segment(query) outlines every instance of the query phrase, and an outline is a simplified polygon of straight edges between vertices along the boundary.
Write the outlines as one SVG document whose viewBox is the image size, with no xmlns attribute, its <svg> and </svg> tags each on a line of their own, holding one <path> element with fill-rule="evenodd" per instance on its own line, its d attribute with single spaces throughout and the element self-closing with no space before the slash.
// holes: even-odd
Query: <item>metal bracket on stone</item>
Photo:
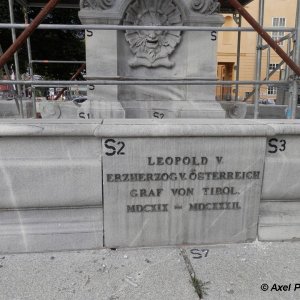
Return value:
<svg viewBox="0 0 300 300">
<path fill-rule="evenodd" d="M 43 101 L 40 105 L 40 111 L 42 118 L 49 119 L 59 119 L 61 115 L 61 110 L 58 104 L 56 103 Z"/>
<path fill-rule="evenodd" d="M 235 12 L 233 15 L 233 19 L 238 26 L 239 24 L 239 22 L 241 18 L 241 15 L 240 14 Z"/>
<path fill-rule="evenodd" d="M 226 112 L 226 118 L 235 119 L 243 119 L 246 117 L 247 109 L 247 103 L 237 102 L 229 101 L 231 102 L 220 102 L 222 107 Z"/>
</svg>

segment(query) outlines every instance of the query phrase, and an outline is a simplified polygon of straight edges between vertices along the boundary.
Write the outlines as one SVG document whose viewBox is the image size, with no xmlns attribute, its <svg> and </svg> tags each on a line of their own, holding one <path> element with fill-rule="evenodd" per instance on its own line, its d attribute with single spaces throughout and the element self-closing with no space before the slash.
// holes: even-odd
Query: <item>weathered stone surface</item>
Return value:
<svg viewBox="0 0 300 300">
<path fill-rule="evenodd" d="M 24 254 L 0 256 L 1 273 L 6 275 L 0 281 L 1 296 L 2 300 L 13 299 L 28 299 L 93 300 L 97 299 L 106 300 L 152 300 L 156 299 L 175 300 L 180 300 L 184 299 L 193 300 L 199 299 L 191 283 L 189 275 L 179 249 L 167 248 L 160 248 L 156 249 L 130 249 L 113 251 L 105 249 L 99 249 L 92 251 L 80 251 Z"/>
<path fill-rule="evenodd" d="M 185 32 L 165 30 L 130 30 L 124 31 L 86 30 L 87 78 L 161 79 L 165 78 L 184 79 L 216 80 L 216 55 L 217 35 L 216 31 L 208 32 Z M 94 107 L 92 103 L 91 108 L 91 117 L 96 118 L 120 118 L 120 113 L 109 113 L 108 109 L 114 110 L 119 102 L 120 105 L 117 111 L 125 110 L 121 117 L 132 118 L 154 118 L 152 111 L 156 111 L 157 106 L 170 106 L 170 114 L 164 114 L 165 118 L 225 118 L 225 112 L 215 100 L 215 87 L 199 85 L 170 85 L 160 86 L 136 85 L 120 86 L 102 86 L 90 87 L 88 95 L 92 102 L 110 102 L 114 103 L 110 108 L 106 103 L 104 107 L 99 107 L 97 113 L 93 113 Z M 208 26 L 217 27 L 223 25 L 223 17 L 216 14 L 219 4 L 215 1 L 193 2 L 168 0 L 162 1 L 119 0 L 105 5 L 100 1 L 82 1 L 79 15 L 83 23 L 138 25 L 139 26 L 148 25 L 175 26 L 182 25 L 203 27 Z M 193 109 L 182 109 L 183 106 L 189 106 Z"/>
<path fill-rule="evenodd" d="M 59 101 L 50 101 L 49 100 L 45 101 L 37 102 L 37 112 L 41 114 L 42 119 L 78 119 L 79 117 L 80 105 L 76 105 L 74 102 L 70 101 L 61 102 Z"/>
<path fill-rule="evenodd" d="M 300 240 L 300 200 L 298 199 L 293 201 L 285 199 L 282 201 L 263 201 L 260 206 L 260 216 L 259 221 L 258 236 L 259 240 L 264 241 L 281 241 L 296 240 Z"/>
<path fill-rule="evenodd" d="M 300 199 L 300 185 L 298 181 L 300 165 L 299 155 L 300 143 L 300 137 L 297 135 L 280 135 L 269 138 L 267 142 L 267 148 L 265 166 L 264 184 L 262 194 L 262 199 L 267 200 L 283 200 Z"/>
<path fill-rule="evenodd" d="M 298 262 L 300 258 L 300 242 L 290 243 L 266 243 L 256 242 L 249 244 L 221 245 L 211 246 L 195 246 L 187 248 L 186 251 L 190 260 L 195 273 L 196 278 L 207 283 L 204 285 L 207 294 L 202 298 L 208 300 L 224 299 L 227 300 L 237 300 L 241 299 L 250 300 L 254 299 L 263 300 L 295 300 L 299 298 L 299 291 L 296 279 L 300 270 Z M 279 289 L 279 285 L 282 286 L 287 285 L 286 290 Z M 266 292 L 263 288 L 267 288 Z"/>
<path fill-rule="evenodd" d="M 111 247 L 122 246 L 136 246 L 165 245 L 193 243 L 213 243 L 238 242 L 255 239 L 256 235 L 265 146 L 265 140 L 261 138 L 229 138 L 131 138 L 103 139 L 104 200 L 105 216 L 104 220 L 105 228 L 105 246 Z"/>
<path fill-rule="evenodd" d="M 133 119 L 137 118 L 154 119 L 170 119 L 174 118 L 191 119 L 205 118 L 208 115 L 214 115 L 215 117 L 224 118 L 224 111 L 220 110 L 218 105 L 211 101 L 177 101 L 167 100 L 165 101 L 123 101 L 122 105 L 126 113 L 126 118 Z"/>
<path fill-rule="evenodd" d="M 0 139 L 0 173 L 1 199 L 0 208 L 36 208 L 64 206 L 101 205 L 101 148 L 100 140 L 94 137 L 74 137 L 70 136 L 66 137 L 22 137 L 4 137 Z M 26 129 L 25 124 L 22 129 Z M 41 125 L 40 129 L 43 130 Z"/>
<path fill-rule="evenodd" d="M 35 252 L 87 249 L 91 249 L 103 247 L 103 212 L 102 208 L 96 207 L 92 208 L 62 209 L 48 209 L 45 208 L 41 210 L 0 210 L 0 252 L 5 253 Z"/>
<path fill-rule="evenodd" d="M 1 119 L 10 118 L 21 118 L 20 114 L 18 111 L 15 100 L 9 99 L 0 99 L 0 115 Z M 24 100 L 24 98 L 22 102 L 23 104 L 23 108 L 24 116 L 28 118 L 32 118 L 32 101 L 30 100 Z"/>
<path fill-rule="evenodd" d="M 62 221 L 68 223 L 73 217 L 70 209 L 95 207 L 99 214 L 104 198 L 105 245 L 110 247 L 123 246 L 149 246 L 188 243 L 220 243 L 253 240 L 256 236 L 259 200 L 262 200 L 260 210 L 259 237 L 265 240 L 287 240 L 299 238 L 299 194 L 298 173 L 300 121 L 232 120 L 157 120 L 73 120 L 0 120 L 0 143 L 1 201 L 0 206 L 4 231 L 20 234 L 23 225 L 35 243 L 33 231 L 37 234 L 37 240 L 41 238 L 38 223 L 45 229 L 52 221 L 51 211 L 56 210 Z M 101 227 L 102 221 L 96 217 L 88 222 L 91 228 L 94 221 Z M 47 235 L 56 234 L 56 226 L 50 226 Z M 7 247 L 17 239 L 6 236 Z M 73 220 L 82 224 L 83 220 L 77 214 Z M 94 239 L 91 231 L 84 237 Z M 58 245 L 64 245 L 63 241 L 57 236 Z M 82 231 L 76 227 L 74 237 Z M 65 219 L 63 209 L 68 211 Z M 102 173 L 104 190 L 102 194 Z M 17 220 L 21 213 L 22 219 Z"/>
</svg>

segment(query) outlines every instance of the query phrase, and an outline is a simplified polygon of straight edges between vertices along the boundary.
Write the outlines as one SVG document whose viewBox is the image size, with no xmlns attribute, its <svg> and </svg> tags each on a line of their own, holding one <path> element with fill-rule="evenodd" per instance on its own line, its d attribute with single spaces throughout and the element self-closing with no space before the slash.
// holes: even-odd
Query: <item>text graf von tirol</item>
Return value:
<svg viewBox="0 0 300 300">
<path fill-rule="evenodd" d="M 201 138 L 112 138 L 103 140 L 104 221 L 107 229 L 112 234 L 112 238 L 108 237 L 107 242 L 120 246 L 134 246 L 158 244 L 172 244 L 202 242 L 227 242 L 250 240 L 256 229 L 254 225 L 257 218 L 263 170 L 265 143 L 263 139 L 257 138 L 216 138 L 205 137 Z"/>
</svg>

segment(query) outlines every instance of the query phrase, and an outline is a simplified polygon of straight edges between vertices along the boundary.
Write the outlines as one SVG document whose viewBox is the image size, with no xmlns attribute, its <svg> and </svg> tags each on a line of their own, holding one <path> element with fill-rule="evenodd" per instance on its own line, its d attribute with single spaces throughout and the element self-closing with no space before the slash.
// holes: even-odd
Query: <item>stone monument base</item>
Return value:
<svg viewBox="0 0 300 300">
<path fill-rule="evenodd" d="M 225 112 L 219 103 L 211 101 L 121 101 L 122 106 L 125 112 L 125 116 L 127 119 L 144 118 L 146 119 L 149 118 L 165 119 L 170 118 L 225 118 Z"/>
<path fill-rule="evenodd" d="M 0 124 L 1 168 L 0 237 L 0 252 L 27 252 L 130 247 L 237 243 L 258 240 L 269 241 L 279 240 L 292 241 L 300 240 L 300 194 L 299 175 L 300 120 L 212 120 L 208 119 L 138 120 L 24 120 L 3 120 Z"/>
</svg>

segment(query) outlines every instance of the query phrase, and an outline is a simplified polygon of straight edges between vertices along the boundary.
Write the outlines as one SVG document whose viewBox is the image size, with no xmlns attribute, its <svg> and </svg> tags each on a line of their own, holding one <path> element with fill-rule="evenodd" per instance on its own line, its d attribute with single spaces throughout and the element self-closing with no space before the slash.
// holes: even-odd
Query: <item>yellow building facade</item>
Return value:
<svg viewBox="0 0 300 300">
<path fill-rule="evenodd" d="M 221 80 L 235 80 L 237 71 L 237 50 L 238 32 L 219 32 L 218 39 L 218 78 Z M 295 27 L 295 23 L 297 0 L 265 0 L 264 21 L 264 27 Z M 240 64 L 240 80 L 255 80 L 256 76 L 256 56 L 257 36 L 256 32 L 241 32 L 241 39 Z M 283 61 L 271 48 L 269 56 L 267 49 L 262 51 L 262 58 L 261 79 L 265 79 L 268 72 L 277 67 Z M 235 86 L 228 87 L 217 87 L 216 94 L 218 100 L 228 100 L 233 98 L 235 93 Z M 267 86 L 265 85 L 261 87 L 260 95 L 260 99 L 272 99 L 276 100 L 277 96 L 277 88 L 274 86 Z M 259 0 L 255 0 L 244 7 L 258 22 L 259 16 Z M 248 85 L 246 86 L 239 86 L 238 95 L 240 100 L 244 100 L 253 89 L 253 86 Z M 274 73 L 270 80 L 277 80 L 288 75 L 285 64 L 282 64 L 279 70 Z M 224 14 L 225 20 L 224 27 L 236 27 L 237 25 L 232 14 Z M 288 34 L 284 32 L 268 32 L 276 40 Z M 287 40 L 279 44 L 287 54 L 289 51 L 289 41 Z M 249 23 L 242 18 L 242 27 L 250 27 Z M 253 97 L 250 97 L 248 102 L 253 101 Z"/>
</svg>

